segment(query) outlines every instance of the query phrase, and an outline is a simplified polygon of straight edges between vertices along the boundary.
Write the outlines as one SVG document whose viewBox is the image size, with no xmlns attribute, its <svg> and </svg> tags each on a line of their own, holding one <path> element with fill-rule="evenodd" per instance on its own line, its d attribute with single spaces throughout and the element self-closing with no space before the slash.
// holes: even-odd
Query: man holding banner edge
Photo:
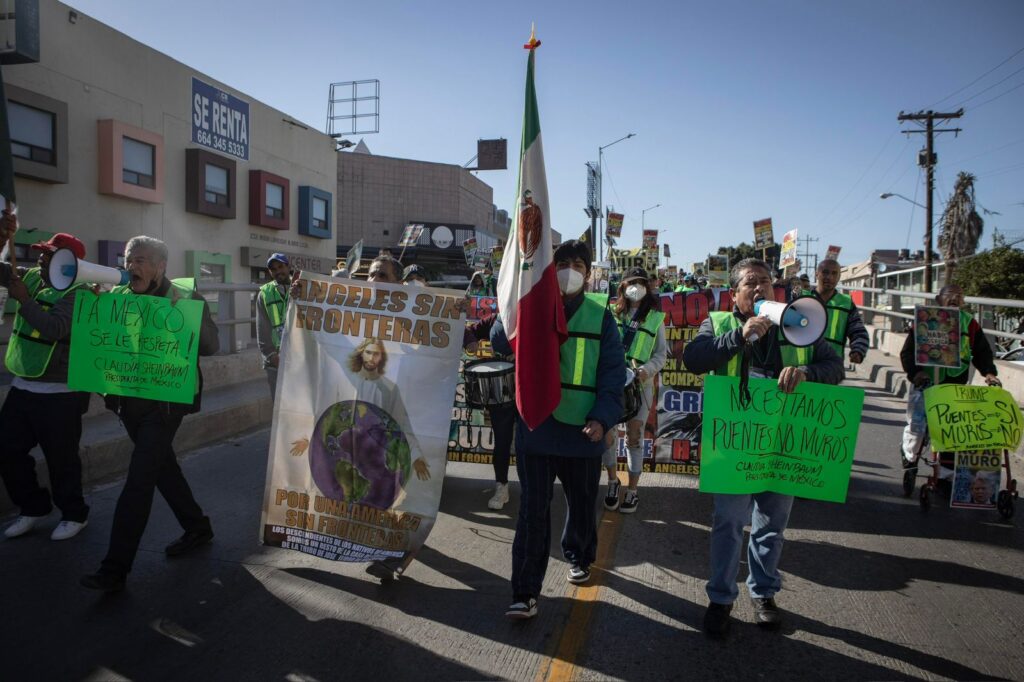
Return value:
<svg viewBox="0 0 1024 682">
<path fill-rule="evenodd" d="M 809 346 L 798 348 L 787 343 L 779 330 L 776 334 L 770 319 L 754 315 L 755 300 L 773 298 L 772 274 L 767 263 L 751 258 L 736 263 L 730 274 L 730 287 L 735 303 L 733 312 L 714 312 L 702 324 L 697 335 L 685 348 L 682 361 L 694 373 L 738 376 L 745 370 L 752 376 L 777 379 L 780 390 L 790 394 L 803 380 L 836 385 L 844 378 L 842 362 L 824 339 L 819 339 Z M 725 637 L 731 624 L 730 613 L 738 593 L 736 582 L 745 523 L 752 524 L 747 556 L 750 572 L 746 582 L 754 607 L 756 624 L 769 629 L 779 628 L 781 615 L 774 599 L 781 586 L 778 563 L 794 497 L 770 492 L 751 494 L 715 494 L 714 513 L 711 535 L 711 571 L 706 590 L 710 601 L 704 620 L 704 632 L 711 637 Z"/>
</svg>

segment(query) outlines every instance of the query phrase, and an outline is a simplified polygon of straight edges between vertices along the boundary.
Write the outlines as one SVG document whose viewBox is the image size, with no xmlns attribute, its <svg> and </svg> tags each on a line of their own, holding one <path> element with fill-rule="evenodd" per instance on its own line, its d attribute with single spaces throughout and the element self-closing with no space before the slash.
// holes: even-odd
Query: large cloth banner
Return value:
<svg viewBox="0 0 1024 682">
<path fill-rule="evenodd" d="M 999 387 L 945 384 L 927 388 L 924 392 L 925 408 L 931 445 L 934 451 L 951 451 L 955 452 L 1000 449 L 1016 450 L 1022 439 L 1022 420 L 1020 410 L 1012 394 Z"/>
<path fill-rule="evenodd" d="M 364 562 L 411 556 L 422 546 L 437 516 L 444 474 L 450 407 L 454 396 L 463 329 L 462 297 L 443 290 L 322 278 L 314 275 L 300 280 L 300 291 L 289 303 L 271 435 L 264 503 L 261 518 L 261 538 L 264 545 L 291 549 L 331 560 Z"/>
<path fill-rule="evenodd" d="M 68 385 L 74 390 L 189 404 L 195 399 L 199 334 L 204 301 L 181 299 L 174 302 L 162 297 L 110 293 L 96 294 L 82 287 L 76 297 L 72 325 Z"/>
<path fill-rule="evenodd" d="M 700 491 L 711 493 L 749 494 L 767 491 L 826 501 L 845 502 L 864 400 L 863 390 L 803 381 L 791 394 L 780 392 L 776 380 L 749 378 L 750 402 L 745 405 L 740 401 L 739 377 L 707 376 L 705 382 Z"/>
</svg>

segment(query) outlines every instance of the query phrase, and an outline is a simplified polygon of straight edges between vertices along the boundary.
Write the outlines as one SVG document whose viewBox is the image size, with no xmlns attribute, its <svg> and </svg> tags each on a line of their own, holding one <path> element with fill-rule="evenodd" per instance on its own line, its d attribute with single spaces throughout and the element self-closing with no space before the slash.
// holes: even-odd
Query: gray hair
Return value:
<svg viewBox="0 0 1024 682">
<path fill-rule="evenodd" d="M 143 235 L 132 237 L 127 243 L 125 249 L 125 254 L 139 250 L 145 250 L 156 258 L 158 261 L 166 263 L 168 260 L 168 250 L 165 242 L 156 238 Z"/>
<path fill-rule="evenodd" d="M 757 258 L 745 258 L 736 263 L 730 271 L 730 287 L 734 290 L 738 287 L 740 276 L 742 272 L 751 268 L 760 268 L 766 271 L 771 278 L 773 274 L 772 270 L 766 262 Z"/>
</svg>

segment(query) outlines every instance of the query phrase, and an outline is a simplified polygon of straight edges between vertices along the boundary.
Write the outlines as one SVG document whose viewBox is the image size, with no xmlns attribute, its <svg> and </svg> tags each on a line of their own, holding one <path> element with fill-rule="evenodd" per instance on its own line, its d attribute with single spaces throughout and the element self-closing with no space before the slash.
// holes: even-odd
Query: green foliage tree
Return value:
<svg viewBox="0 0 1024 682">
<path fill-rule="evenodd" d="M 752 244 L 742 242 L 737 246 L 722 246 L 718 248 L 717 254 L 728 256 L 730 267 L 739 261 L 745 258 L 756 258 L 760 259 L 764 258 L 765 254 L 762 250 L 758 249 Z M 767 261 L 771 264 L 777 263 L 778 259 L 779 247 L 775 246 L 767 249 Z"/>
<path fill-rule="evenodd" d="M 992 249 L 960 260 L 952 280 L 964 289 L 965 295 L 990 298 L 1024 300 L 1024 251 L 1001 244 Z M 1022 311 L 1015 309 L 1004 309 L 1000 311 L 1011 316 L 1020 316 Z"/>
</svg>

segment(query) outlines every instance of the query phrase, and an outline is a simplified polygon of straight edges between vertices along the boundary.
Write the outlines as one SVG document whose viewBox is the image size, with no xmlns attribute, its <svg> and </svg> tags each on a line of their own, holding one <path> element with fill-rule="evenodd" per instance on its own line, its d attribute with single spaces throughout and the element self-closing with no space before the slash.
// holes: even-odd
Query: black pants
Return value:
<svg viewBox="0 0 1024 682">
<path fill-rule="evenodd" d="M 63 521 L 85 522 L 90 511 L 83 498 L 79 446 L 82 429 L 81 417 L 88 404 L 89 394 L 80 392 L 45 394 L 31 392 L 12 387 L 0 411 L 0 472 L 9 496 L 20 509 L 21 514 L 29 516 L 46 516 L 55 504 L 61 510 Z M 39 485 L 35 469 L 35 460 L 29 453 L 37 444 L 41 447 L 48 466 L 52 493 Z"/>
<path fill-rule="evenodd" d="M 520 485 L 520 504 L 512 552 L 512 585 L 514 597 L 539 595 L 547 568 L 551 541 L 551 515 L 550 510 L 555 478 L 561 481 L 567 504 L 567 514 L 561 538 L 561 545 L 565 559 L 572 564 L 588 567 L 596 559 L 597 545 L 597 501 L 602 465 L 601 457 L 577 457 L 540 455 L 518 452 L 517 457 L 517 469 Z"/>
<path fill-rule="evenodd" d="M 487 409 L 491 422 L 493 433 L 494 446 L 492 463 L 496 482 L 507 484 L 510 461 L 511 446 L 518 413 L 514 405 L 505 407 L 491 407 Z"/>
<path fill-rule="evenodd" d="M 128 400 L 120 416 L 134 445 L 127 478 L 115 509 L 109 550 L 102 563 L 102 571 L 123 575 L 130 571 L 150 514 L 155 490 L 160 492 L 185 531 L 202 531 L 210 528 L 209 520 L 198 505 L 177 461 L 171 444 L 183 417 L 180 413 L 168 413 L 166 404 L 150 401 Z"/>
</svg>

